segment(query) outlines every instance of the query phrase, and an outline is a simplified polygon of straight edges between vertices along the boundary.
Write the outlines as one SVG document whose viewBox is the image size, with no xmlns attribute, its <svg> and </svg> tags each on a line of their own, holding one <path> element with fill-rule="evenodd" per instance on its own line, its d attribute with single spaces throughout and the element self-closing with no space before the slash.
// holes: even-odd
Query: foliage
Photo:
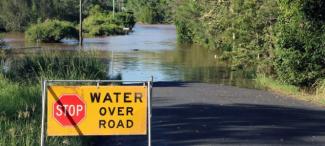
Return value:
<svg viewBox="0 0 325 146">
<path fill-rule="evenodd" d="M 79 1 L 73 0 L 16 0 L 12 1 L 2 0 L 0 3 L 0 31 L 24 31 L 32 24 L 45 21 L 49 19 L 55 19 L 67 21 L 74 23 L 77 23 L 79 20 Z M 88 0 L 83 2 L 83 16 L 84 18 L 90 15 L 90 12 L 93 7 L 97 6 L 107 11 L 112 11 L 112 1 L 102 0 Z M 119 16 L 125 18 L 123 22 L 127 26 L 133 26 L 131 21 L 134 21 L 133 16 L 126 12 Z M 122 6 L 125 3 L 121 1 L 116 1 L 117 11 L 122 11 Z"/>
<path fill-rule="evenodd" d="M 0 18 L 5 29 L 9 31 L 21 31 L 25 29 L 30 21 L 34 21 L 32 17 L 33 10 L 29 9 L 28 10 L 29 4 L 27 1 L 23 0 L 17 0 L 15 1 L 0 1 Z"/>
<path fill-rule="evenodd" d="M 17 58 L 11 61 L 10 67 L 6 73 L 5 72 L 6 77 L 13 81 L 20 82 L 39 82 L 43 79 L 95 79 L 93 80 L 102 79 L 106 79 L 108 74 L 107 73 L 107 65 L 103 61 L 96 57 L 96 52 L 89 52 L 67 53 L 63 56 L 59 53 L 49 52 L 40 55 L 30 56 L 26 56 L 22 58 Z"/>
<path fill-rule="evenodd" d="M 198 25 L 202 23 L 197 23 L 189 22 L 193 20 L 198 20 L 198 16 L 200 12 L 198 8 L 199 7 L 196 7 L 194 2 L 192 1 L 183 1 L 177 9 L 176 12 L 175 18 L 175 22 L 177 34 L 177 40 L 182 43 L 193 43 L 193 37 L 197 36 L 196 35 L 193 28 L 196 25 Z"/>
<path fill-rule="evenodd" d="M 222 1 L 177 0 L 175 5 L 178 5 L 175 16 L 175 21 L 177 32 L 179 42 L 193 43 L 197 43 L 214 49 L 223 51 L 223 55 L 219 58 L 226 60 L 230 60 L 235 68 L 251 66 L 256 66 L 259 73 L 270 75 L 286 83 L 301 86 L 311 86 L 319 79 L 325 77 L 325 44 L 323 40 L 325 39 L 325 2 L 320 0 L 299 0 L 295 1 L 289 0 L 268 1 L 252 0 L 238 1 L 236 0 Z"/>
<path fill-rule="evenodd" d="M 265 35 L 275 22 L 274 20 L 277 15 L 276 1 L 262 1 L 254 0 L 238 1 L 234 0 L 228 1 L 201 1 L 183 0 L 177 3 L 179 6 L 176 11 L 175 22 L 178 34 L 178 39 L 180 42 L 197 43 L 204 45 L 211 48 L 216 48 L 225 51 L 223 58 L 226 59 L 232 60 L 235 66 L 242 66 L 255 64 L 257 59 L 263 57 L 268 58 L 271 50 L 267 47 Z"/>
<path fill-rule="evenodd" d="M 45 22 L 41 23 L 35 24 L 28 28 L 25 34 L 26 39 L 29 41 L 35 41 L 39 40 L 43 42 L 58 42 L 62 40 L 64 38 L 70 37 L 71 38 L 78 38 L 78 32 L 76 28 L 74 27 L 72 23 L 66 21 L 52 20 L 46 20 Z"/>
<path fill-rule="evenodd" d="M 302 86 L 310 86 L 320 78 L 325 76 L 325 44 L 323 40 L 325 39 L 325 16 L 325 2 L 317 0 L 301 0 L 295 1 L 283 0 L 279 3 L 280 5 L 281 11 L 277 25 L 277 39 L 276 45 L 277 49 L 275 59 L 275 68 L 279 79 L 284 82 L 291 84 Z"/>
<path fill-rule="evenodd" d="M 116 13 L 114 17 L 111 13 L 105 12 L 102 10 L 100 6 L 96 5 L 88 12 L 90 12 L 88 17 L 83 21 L 84 27 L 84 32 L 90 36 L 104 36 L 120 34 L 125 34 L 124 30 L 123 32 L 123 27 L 128 27 L 132 29 L 134 27 L 135 23 L 134 17 L 132 13 L 122 12 Z"/>
<path fill-rule="evenodd" d="M 135 18 L 133 12 L 118 12 L 120 13 L 116 13 L 114 18 L 113 21 L 115 24 L 125 27 L 130 28 L 132 29 L 136 23 Z"/>
<path fill-rule="evenodd" d="M 38 20 L 43 21 L 50 19 L 56 19 L 68 21 L 76 23 L 75 22 L 79 21 L 79 1 L 75 0 L 0 0 L 0 30 L 2 30 L 2 25 L 6 31 L 24 31 L 30 24 L 37 23 Z M 94 5 L 99 5 L 107 10 L 112 10 L 112 2 L 105 0 L 83 0 L 83 9 L 84 7 L 83 15 L 87 16 L 90 8 Z"/>
<path fill-rule="evenodd" d="M 24 56 L 21 58 L 15 58 L 10 65 L 8 72 L 1 72 L 3 73 L 0 77 L 0 97 L 1 101 L 7 101 L 5 102 L 0 102 L 0 136 L 1 134 L 0 141 L 1 145 L 39 145 L 40 132 L 41 96 L 41 88 L 39 83 L 41 79 L 105 79 L 108 71 L 107 64 L 97 57 L 96 52 L 84 52 L 72 53 L 64 55 L 58 53 L 48 52 L 49 53 L 39 54 L 35 56 Z M 89 145 L 85 140 L 79 137 L 68 138 L 66 137 L 50 137 L 46 139 L 48 145 Z"/>
<path fill-rule="evenodd" d="M 151 1 L 145 0 L 128 0 L 127 3 L 127 9 L 132 10 L 130 11 L 134 12 L 136 18 L 139 22 L 152 24 L 159 23 L 171 23 L 172 19 L 172 13 L 173 7 L 172 9 L 173 1 L 174 0 L 149 0 Z"/>
<path fill-rule="evenodd" d="M 0 110 L 6 112 L 6 114 L 11 115 L 16 114 L 17 111 L 31 110 L 32 107 L 26 107 L 28 105 L 34 103 L 34 105 L 33 106 L 39 105 L 41 100 L 40 96 L 34 96 L 36 95 L 40 95 L 39 88 L 32 86 L 34 87 L 23 87 L 18 85 L 20 84 L 13 83 L 4 78 L 1 74 L 0 76 L 0 95 L 1 101 L 7 101 L 5 102 L 0 102 Z M 33 107 L 34 109 L 33 110 L 35 111 L 35 107 Z"/>
</svg>

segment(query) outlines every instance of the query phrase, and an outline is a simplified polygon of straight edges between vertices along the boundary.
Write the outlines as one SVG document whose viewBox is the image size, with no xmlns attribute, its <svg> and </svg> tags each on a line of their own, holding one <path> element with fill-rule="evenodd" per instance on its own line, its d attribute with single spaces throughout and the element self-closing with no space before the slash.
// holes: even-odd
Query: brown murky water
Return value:
<svg viewBox="0 0 325 146">
<path fill-rule="evenodd" d="M 148 80 L 153 75 L 155 81 L 190 81 L 214 83 L 238 86 L 243 87 L 253 88 L 256 86 L 252 79 L 255 75 L 255 71 L 241 70 L 233 71 L 227 66 L 225 62 L 218 61 L 214 56 L 218 54 L 205 48 L 197 46 L 181 45 L 176 43 L 176 33 L 175 26 L 171 25 L 136 25 L 133 33 L 123 36 L 113 36 L 97 38 L 89 38 L 85 39 L 85 43 L 83 49 L 90 50 L 100 50 L 108 53 L 107 57 L 112 60 L 111 67 L 111 74 L 121 74 L 124 80 Z M 32 44 L 24 42 L 24 35 L 21 33 L 9 33 L 5 35 L 5 41 L 13 48 L 17 48 L 33 46 L 37 46 L 37 44 Z M 78 42 L 75 40 L 64 40 L 63 43 L 40 44 L 38 45 L 45 49 L 68 50 L 78 50 Z"/>
</svg>

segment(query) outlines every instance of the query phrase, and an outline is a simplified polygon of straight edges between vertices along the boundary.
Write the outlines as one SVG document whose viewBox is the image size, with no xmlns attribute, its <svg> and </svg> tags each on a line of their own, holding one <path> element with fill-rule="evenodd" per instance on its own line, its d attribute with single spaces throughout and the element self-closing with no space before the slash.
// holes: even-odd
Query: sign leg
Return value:
<svg viewBox="0 0 325 146">
<path fill-rule="evenodd" d="M 47 83 L 45 79 L 43 82 L 42 80 L 42 113 L 41 128 L 41 146 L 45 146 L 45 137 L 46 139 L 45 132 L 45 116 L 46 100 L 46 88 L 47 84 L 46 86 Z"/>
<path fill-rule="evenodd" d="M 147 99 L 148 103 L 148 146 L 151 146 L 151 116 L 152 118 L 151 109 L 152 109 L 151 104 L 151 99 L 152 95 L 151 90 L 152 92 L 151 88 L 152 90 L 152 81 L 149 81 L 148 84 L 148 101 Z"/>
</svg>

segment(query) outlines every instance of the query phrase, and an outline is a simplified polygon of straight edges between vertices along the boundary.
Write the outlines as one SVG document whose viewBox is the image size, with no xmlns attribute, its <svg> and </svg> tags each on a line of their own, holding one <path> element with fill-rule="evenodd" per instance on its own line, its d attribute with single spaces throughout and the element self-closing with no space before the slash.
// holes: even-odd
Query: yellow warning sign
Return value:
<svg viewBox="0 0 325 146">
<path fill-rule="evenodd" d="M 49 86 L 47 89 L 48 104 L 47 109 L 48 124 L 47 122 L 47 134 L 51 136 L 86 135 L 147 135 L 147 94 L 148 90 L 147 86 Z"/>
</svg>

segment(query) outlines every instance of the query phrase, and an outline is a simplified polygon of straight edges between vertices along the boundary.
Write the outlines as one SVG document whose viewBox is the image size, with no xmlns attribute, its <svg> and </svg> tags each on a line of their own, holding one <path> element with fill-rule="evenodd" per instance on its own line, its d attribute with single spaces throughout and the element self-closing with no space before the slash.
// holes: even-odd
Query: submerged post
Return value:
<svg viewBox="0 0 325 146">
<path fill-rule="evenodd" d="M 82 33 L 83 29 L 82 18 L 82 0 L 80 0 L 80 7 L 79 11 L 80 9 L 79 14 L 79 22 L 80 20 L 79 24 L 80 22 L 79 35 L 79 46 L 81 47 L 83 44 L 83 37 Z"/>
<path fill-rule="evenodd" d="M 115 0 L 113 0 L 113 19 L 115 16 Z"/>
</svg>

